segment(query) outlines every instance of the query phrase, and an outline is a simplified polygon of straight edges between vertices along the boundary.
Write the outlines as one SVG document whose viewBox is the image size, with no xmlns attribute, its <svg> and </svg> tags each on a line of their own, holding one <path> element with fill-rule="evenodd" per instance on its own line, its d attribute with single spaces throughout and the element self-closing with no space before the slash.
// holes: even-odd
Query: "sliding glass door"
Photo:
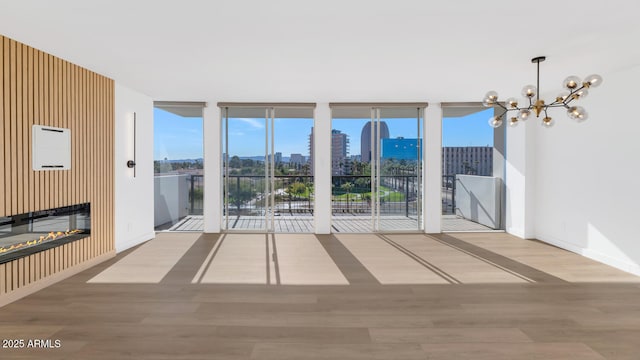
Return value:
<svg viewBox="0 0 640 360">
<path fill-rule="evenodd" d="M 221 104 L 222 117 L 223 193 L 223 229 L 229 231 L 282 232 L 313 232 L 313 176 L 310 163 L 309 148 L 312 143 L 313 119 L 313 108 L 307 105 L 291 106 L 252 106 L 251 104 L 230 106 Z"/>
<path fill-rule="evenodd" d="M 332 146 L 331 153 L 332 175 L 332 227 L 334 232 L 371 232 L 418 231 L 422 229 L 422 140 L 424 104 L 377 106 L 365 106 L 332 104 Z"/>
<path fill-rule="evenodd" d="M 376 201 L 374 221 L 374 231 L 380 231 L 384 232 L 410 230 L 422 230 L 421 216 L 422 210 L 422 108 L 376 108 L 372 124 L 378 127 L 385 123 L 389 131 L 389 137 L 383 139 L 381 130 L 373 133 L 378 134 L 374 167 L 377 180 L 372 182 L 375 186 Z"/>
</svg>

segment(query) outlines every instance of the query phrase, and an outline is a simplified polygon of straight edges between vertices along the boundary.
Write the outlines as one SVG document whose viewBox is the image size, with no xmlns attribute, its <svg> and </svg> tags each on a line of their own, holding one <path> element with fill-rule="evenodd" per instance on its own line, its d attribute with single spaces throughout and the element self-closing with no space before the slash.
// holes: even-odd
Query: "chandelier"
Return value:
<svg viewBox="0 0 640 360">
<path fill-rule="evenodd" d="M 494 116 L 489 120 L 489 125 L 495 128 L 500 127 L 503 123 L 503 119 L 508 112 L 512 111 L 517 112 L 509 120 L 509 126 L 516 126 L 519 122 L 527 120 L 533 113 L 537 118 L 542 114 L 545 114 L 541 124 L 545 127 L 552 127 L 555 121 L 546 113 L 549 108 L 563 107 L 567 110 L 567 114 L 570 118 L 579 122 L 586 120 L 588 118 L 588 114 L 583 107 L 572 105 L 573 101 L 584 98 L 588 95 L 588 89 L 592 87 L 598 87 L 602 82 L 602 77 L 596 74 L 588 76 L 582 81 L 576 76 L 569 76 L 563 82 L 563 86 L 566 90 L 559 94 L 553 102 L 547 104 L 543 99 L 540 99 L 540 62 L 545 61 L 546 56 L 539 56 L 532 59 L 532 63 L 537 63 L 537 86 L 527 85 L 522 89 L 522 94 L 529 105 L 519 107 L 517 98 L 508 98 L 504 103 L 498 102 L 498 94 L 494 91 L 488 91 L 483 100 L 483 105 L 487 107 L 497 106 L 503 110 L 502 114 Z"/>
</svg>

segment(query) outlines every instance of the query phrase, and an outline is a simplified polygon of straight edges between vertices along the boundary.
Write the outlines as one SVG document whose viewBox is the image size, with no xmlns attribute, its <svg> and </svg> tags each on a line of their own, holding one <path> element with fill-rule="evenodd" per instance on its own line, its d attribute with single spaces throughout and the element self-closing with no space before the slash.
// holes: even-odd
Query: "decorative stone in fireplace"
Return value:
<svg viewBox="0 0 640 360">
<path fill-rule="evenodd" d="M 91 231 L 90 203 L 69 206 L 15 215 L 8 217 L 0 217 L 0 264 L 65 244 L 89 236 Z"/>
</svg>

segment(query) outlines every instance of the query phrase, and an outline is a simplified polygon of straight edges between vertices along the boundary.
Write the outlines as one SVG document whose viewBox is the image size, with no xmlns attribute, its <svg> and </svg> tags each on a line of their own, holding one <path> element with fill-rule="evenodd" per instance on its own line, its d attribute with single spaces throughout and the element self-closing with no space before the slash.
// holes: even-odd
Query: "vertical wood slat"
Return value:
<svg viewBox="0 0 640 360">
<path fill-rule="evenodd" d="M 0 37 L 0 93 L 2 93 L 0 100 L 0 118 L 2 118 L 2 122 L 0 124 L 0 141 L 2 141 L 2 145 L 0 145 L 0 161 L 2 161 L 2 165 L 0 165 L 0 217 L 5 216 L 5 163 L 5 152 L 4 145 L 7 141 L 5 134 L 5 125 L 6 121 L 4 109 L 4 100 L 6 97 L 4 81 L 5 81 L 4 68 L 4 57 L 5 53 L 4 44 L 4 38 Z M 0 294 L 2 294 L 4 281 L 3 274 L 4 276 L 4 267 L 0 266 Z"/>
<path fill-rule="evenodd" d="M 43 52 L 42 61 L 43 70 L 42 77 L 43 81 L 42 85 L 43 91 L 43 95 L 41 107 L 42 111 L 41 112 L 40 125 L 49 125 L 50 118 L 49 101 L 50 96 L 49 81 L 49 75 L 50 71 L 49 64 L 49 55 Z M 41 178 L 41 182 L 40 197 L 42 201 L 42 209 L 49 209 L 51 204 L 49 193 L 50 193 L 50 171 L 39 171 Z M 44 276 L 48 276 L 48 272 L 47 274 Z"/>
<path fill-rule="evenodd" d="M 18 281 L 18 271 L 19 261 L 12 261 L 11 264 L 11 277 L 12 281 L 11 282 L 11 290 L 19 288 Z"/>
<path fill-rule="evenodd" d="M 16 165 L 14 177 L 14 185 L 17 204 L 16 211 L 19 213 L 24 213 L 24 195 L 23 167 L 24 161 L 23 140 L 23 124 L 22 89 L 22 66 L 23 62 L 22 55 L 22 46 L 20 43 L 13 41 L 12 48 L 15 53 L 14 73 L 12 75 L 15 82 L 15 99 L 12 100 L 13 110 L 16 113 L 12 116 L 15 129 L 15 136 L 11 140 L 14 144 L 16 151 L 14 155 L 16 160 Z"/>
<path fill-rule="evenodd" d="M 3 89 L 4 119 L 3 123 L 5 137 L 4 138 L 4 155 L 5 177 L 5 193 L 4 212 L 6 216 L 12 213 L 12 195 L 11 170 L 11 162 L 12 158 L 11 153 L 11 141 L 10 143 L 11 129 L 10 111 L 11 105 L 11 82 L 10 65 L 11 61 L 10 56 L 10 40 L 6 38 L 3 38 L 3 68 L 4 80 Z"/>
<path fill-rule="evenodd" d="M 17 143 L 15 139 L 17 138 L 17 92 L 16 67 L 17 58 L 16 55 L 16 41 L 10 41 L 10 112 L 10 127 L 11 135 L 8 142 L 11 144 L 11 157 L 12 157 L 10 174 L 11 174 L 11 207 L 10 214 L 18 214 L 18 199 L 17 176 L 17 159 L 14 154 L 17 154 Z"/>
<path fill-rule="evenodd" d="M 18 270 L 16 275 L 17 283 L 17 287 L 23 287 L 24 285 L 24 267 L 25 259 L 21 258 L 17 260 L 18 268 L 17 266 Z"/>
<path fill-rule="evenodd" d="M 33 66 L 32 70 L 33 74 L 32 79 L 32 118 L 30 122 L 31 127 L 35 124 L 39 123 L 39 102 L 40 98 L 39 91 L 39 86 L 40 82 L 39 77 L 40 68 L 38 51 L 34 49 L 32 54 L 33 58 Z M 31 189 L 33 193 L 33 210 L 40 210 L 39 197 L 35 194 L 39 188 L 39 173 L 30 170 L 32 180 Z M 31 154 L 31 164 L 33 164 L 33 154 Z"/>
<path fill-rule="evenodd" d="M 41 257 L 41 253 L 37 253 L 35 254 L 34 255 L 34 281 L 37 281 L 41 279 L 41 269 L 40 265 Z"/>
<path fill-rule="evenodd" d="M 59 71 L 59 59 L 51 55 L 50 54 L 52 72 L 51 73 L 50 91 L 52 96 L 51 103 L 51 111 L 50 116 L 51 122 L 51 126 L 59 127 L 59 96 L 58 87 L 59 83 L 58 79 Z M 59 197 L 59 170 L 50 171 L 52 178 L 52 187 L 49 195 L 52 201 L 52 208 L 56 208 L 60 206 Z"/>
<path fill-rule="evenodd" d="M 11 185 L 11 175 L 10 171 L 11 165 L 11 142 L 9 141 L 11 133 L 10 128 L 11 123 L 10 118 L 10 91 L 11 87 L 10 76 L 10 43 L 8 38 L 2 38 L 3 56 L 3 99 L 2 99 L 4 110 L 3 116 L 4 140 L 4 178 L 4 192 L 6 195 L 3 205 L 4 209 L 3 213 L 7 215 L 11 214 L 11 204 L 12 198 L 11 194 L 12 190 Z"/>
<path fill-rule="evenodd" d="M 96 225 L 100 222 L 100 208 L 101 207 L 99 195 L 96 191 L 99 181 L 100 181 L 96 172 L 96 168 L 98 160 L 98 152 L 96 151 L 92 153 L 90 164 L 90 177 L 94 179 L 91 183 L 91 192 L 92 200 L 96 205 L 95 217 L 96 221 Z M 89 101 L 90 111 L 90 117 L 95 120 L 90 125 L 90 132 L 92 140 L 91 143 L 97 143 L 98 137 L 97 133 L 99 125 L 99 121 L 96 116 L 96 111 L 95 107 L 96 99 L 95 76 L 91 71 L 90 76 L 90 92 L 89 90 L 90 97 Z M 96 234 L 94 251 L 92 257 L 99 255 L 100 241 L 100 227 L 96 226 L 95 229 L 95 234 Z M 92 218 L 94 215 L 92 212 Z"/>
<path fill-rule="evenodd" d="M 7 292 L 6 287 L 6 275 L 5 268 L 6 264 L 0 264 L 0 296 L 6 293 Z"/>
<path fill-rule="evenodd" d="M 22 155 L 21 164 L 22 162 L 21 178 L 20 182 L 22 187 L 22 210 L 31 209 L 29 201 L 29 194 L 31 190 L 29 186 L 30 160 L 29 158 L 30 148 L 29 120 L 30 118 L 28 110 L 29 101 L 28 92 L 29 88 L 28 81 L 28 75 L 30 71 L 28 67 L 29 60 L 28 55 L 28 48 L 25 44 L 20 44 L 20 51 L 22 55 L 21 68 L 21 111 L 22 145 Z M 26 262 L 24 266 L 29 266 Z"/>
<path fill-rule="evenodd" d="M 109 242 L 110 244 L 109 251 L 115 251 L 115 185 L 114 183 L 115 179 L 115 159 L 113 155 L 115 152 L 115 85 L 113 80 L 108 80 L 109 104 L 109 117 L 114 125 L 110 126 L 108 130 L 109 136 L 108 146 L 109 148 L 107 157 L 109 161 L 108 170 L 109 168 L 109 177 L 110 183 L 108 184 L 108 188 L 112 189 L 108 202 L 109 206 L 109 220 L 107 225 L 109 230 L 108 239 L 114 239 L 114 240 Z"/>
<path fill-rule="evenodd" d="M 56 87 L 58 109 L 57 116 L 57 127 L 66 128 L 65 124 L 64 113 L 63 83 L 63 62 L 61 58 L 56 58 L 57 72 L 57 89 Z M 66 170 L 57 170 L 55 172 L 58 180 L 56 192 L 57 203 L 57 207 L 59 207 L 69 203 L 65 199 L 66 193 L 65 182 L 64 180 L 68 174 Z"/>
<path fill-rule="evenodd" d="M 36 209 L 35 201 L 34 180 L 35 174 L 32 168 L 32 160 L 33 156 L 32 151 L 32 139 L 31 132 L 34 122 L 34 75 L 35 71 L 34 50 L 30 47 L 25 47 L 27 51 L 27 65 L 28 71 L 27 78 L 27 120 L 25 123 L 25 132 L 27 140 L 27 155 L 25 169 L 28 182 L 28 190 L 26 196 L 28 200 L 28 209 Z"/>
<path fill-rule="evenodd" d="M 36 116 L 33 123 L 42 124 L 44 97 L 44 55 L 42 51 L 37 51 L 37 64 L 38 71 L 37 75 L 36 98 Z M 42 200 L 43 176 L 42 172 L 40 171 L 35 173 L 35 188 L 34 188 L 38 195 L 35 196 L 36 200 L 36 210 L 44 210 L 44 201 Z"/>
</svg>

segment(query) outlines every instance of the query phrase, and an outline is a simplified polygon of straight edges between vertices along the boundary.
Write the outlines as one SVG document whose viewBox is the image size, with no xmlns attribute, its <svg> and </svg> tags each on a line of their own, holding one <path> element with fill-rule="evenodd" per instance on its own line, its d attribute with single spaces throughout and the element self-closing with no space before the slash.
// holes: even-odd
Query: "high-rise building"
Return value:
<svg viewBox="0 0 640 360">
<path fill-rule="evenodd" d="M 310 153 L 309 160 L 309 164 L 310 170 L 312 175 L 314 175 L 314 127 L 311 127 L 311 131 L 309 137 L 309 155 Z"/>
<path fill-rule="evenodd" d="M 282 153 L 280 152 L 276 152 L 274 158 L 275 164 L 279 164 L 282 163 Z"/>
<path fill-rule="evenodd" d="M 349 151 L 349 136 L 339 130 L 333 129 L 331 139 L 331 166 L 333 175 L 345 175 L 344 168 L 345 159 L 347 159 Z M 309 163 L 313 173 L 314 150 L 313 147 L 313 128 L 311 128 L 311 133 L 309 136 L 309 153 L 310 151 Z"/>
<path fill-rule="evenodd" d="M 471 147 L 443 147 L 442 156 L 442 175 L 467 174 L 485 176 L 493 176 L 493 147 L 487 146 L 481 147 L 479 146 Z"/>
<path fill-rule="evenodd" d="M 290 156 L 290 158 L 289 162 L 294 165 L 303 165 L 305 162 L 305 158 L 302 154 L 296 153 L 292 153 Z"/>
<path fill-rule="evenodd" d="M 345 171 L 344 164 L 345 166 L 345 161 L 349 152 L 349 140 L 347 134 L 343 133 L 339 130 L 334 129 L 332 132 L 331 156 L 332 171 L 332 175 L 344 175 Z"/>
<path fill-rule="evenodd" d="M 371 122 L 367 122 L 363 128 L 361 134 L 361 161 L 367 163 L 371 161 L 372 155 L 372 151 L 375 152 L 375 148 L 371 146 Z M 380 139 L 385 139 L 390 138 L 388 126 L 384 121 L 380 121 Z M 375 128 L 374 131 L 374 139 L 377 138 L 377 133 Z"/>
</svg>

